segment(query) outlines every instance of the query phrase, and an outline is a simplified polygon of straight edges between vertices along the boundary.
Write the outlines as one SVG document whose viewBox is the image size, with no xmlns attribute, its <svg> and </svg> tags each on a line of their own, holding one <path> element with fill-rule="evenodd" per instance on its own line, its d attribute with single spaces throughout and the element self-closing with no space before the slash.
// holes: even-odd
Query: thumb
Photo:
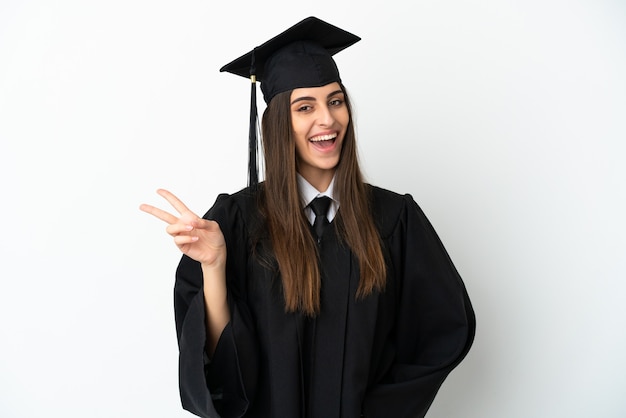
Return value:
<svg viewBox="0 0 626 418">
<path fill-rule="evenodd" d="M 219 230 L 219 225 L 215 221 L 203 219 L 204 218 L 198 218 L 191 222 L 192 226 L 197 229 L 201 229 L 210 231 L 214 231 Z"/>
</svg>

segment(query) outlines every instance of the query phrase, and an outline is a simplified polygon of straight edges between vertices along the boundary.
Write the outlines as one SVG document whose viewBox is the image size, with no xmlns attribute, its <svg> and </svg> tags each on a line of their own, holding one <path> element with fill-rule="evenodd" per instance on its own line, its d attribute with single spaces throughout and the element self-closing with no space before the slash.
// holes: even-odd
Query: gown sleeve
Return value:
<svg viewBox="0 0 626 418">
<path fill-rule="evenodd" d="M 424 417 L 446 377 L 462 360 L 470 349 L 475 333 L 475 316 L 463 282 L 431 224 L 410 195 L 405 195 L 403 212 L 387 242 L 392 265 L 393 285 L 397 288 L 396 299 L 397 308 L 395 330 L 386 346 L 391 360 L 380 362 L 387 365 L 378 375 L 383 377 L 367 392 L 363 406 L 363 417 Z"/>
<path fill-rule="evenodd" d="M 229 307 L 231 312 L 231 319 L 222 333 L 212 358 L 208 359 L 205 349 L 206 339 L 205 316 L 202 273 L 200 264 L 186 256 L 182 257 L 176 272 L 174 295 L 175 318 L 179 349 L 179 389 L 183 408 L 201 417 L 214 418 L 240 417 L 244 415 L 256 390 L 257 363 L 255 334 L 245 298 L 247 254 L 247 235 L 243 215 L 238 205 L 227 195 L 220 195 L 215 204 L 203 217 L 218 222 L 226 240 L 227 250 L 227 260 L 226 275 Z"/>
</svg>

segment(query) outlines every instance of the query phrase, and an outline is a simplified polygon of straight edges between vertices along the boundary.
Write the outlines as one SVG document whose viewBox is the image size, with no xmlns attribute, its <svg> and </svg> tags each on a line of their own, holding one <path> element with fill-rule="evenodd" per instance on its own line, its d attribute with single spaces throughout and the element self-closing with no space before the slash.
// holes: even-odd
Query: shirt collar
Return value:
<svg viewBox="0 0 626 418">
<path fill-rule="evenodd" d="M 303 177 L 297 172 L 297 182 L 304 210 L 311 223 L 314 221 L 314 215 L 308 206 L 311 201 L 317 197 L 324 196 L 329 196 L 332 200 L 327 215 L 329 222 L 332 222 L 336 214 L 339 207 L 339 200 L 334 195 L 334 182 L 335 178 L 334 175 L 326 191 L 322 192 L 319 191 L 313 186 Z"/>
</svg>

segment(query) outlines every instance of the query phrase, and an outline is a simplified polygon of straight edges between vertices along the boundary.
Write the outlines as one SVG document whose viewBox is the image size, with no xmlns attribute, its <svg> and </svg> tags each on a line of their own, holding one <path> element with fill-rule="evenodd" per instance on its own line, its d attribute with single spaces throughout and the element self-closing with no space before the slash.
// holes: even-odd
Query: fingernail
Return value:
<svg viewBox="0 0 626 418">
<path fill-rule="evenodd" d="M 193 226 L 191 225 L 186 225 L 185 228 L 187 231 L 191 231 L 193 228 Z"/>
</svg>

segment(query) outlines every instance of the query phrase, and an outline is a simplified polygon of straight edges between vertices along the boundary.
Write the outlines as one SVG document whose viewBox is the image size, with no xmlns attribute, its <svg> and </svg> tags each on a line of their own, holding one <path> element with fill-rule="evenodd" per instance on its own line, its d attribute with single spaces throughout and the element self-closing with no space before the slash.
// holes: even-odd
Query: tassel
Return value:
<svg viewBox="0 0 626 418">
<path fill-rule="evenodd" d="M 249 129 L 249 152 L 248 175 L 248 186 L 255 189 L 258 183 L 258 169 L 257 146 L 257 131 L 258 117 L 257 110 L 256 87 L 256 78 L 255 57 L 254 50 L 252 53 L 250 70 L 251 88 L 250 118 Z"/>
</svg>

